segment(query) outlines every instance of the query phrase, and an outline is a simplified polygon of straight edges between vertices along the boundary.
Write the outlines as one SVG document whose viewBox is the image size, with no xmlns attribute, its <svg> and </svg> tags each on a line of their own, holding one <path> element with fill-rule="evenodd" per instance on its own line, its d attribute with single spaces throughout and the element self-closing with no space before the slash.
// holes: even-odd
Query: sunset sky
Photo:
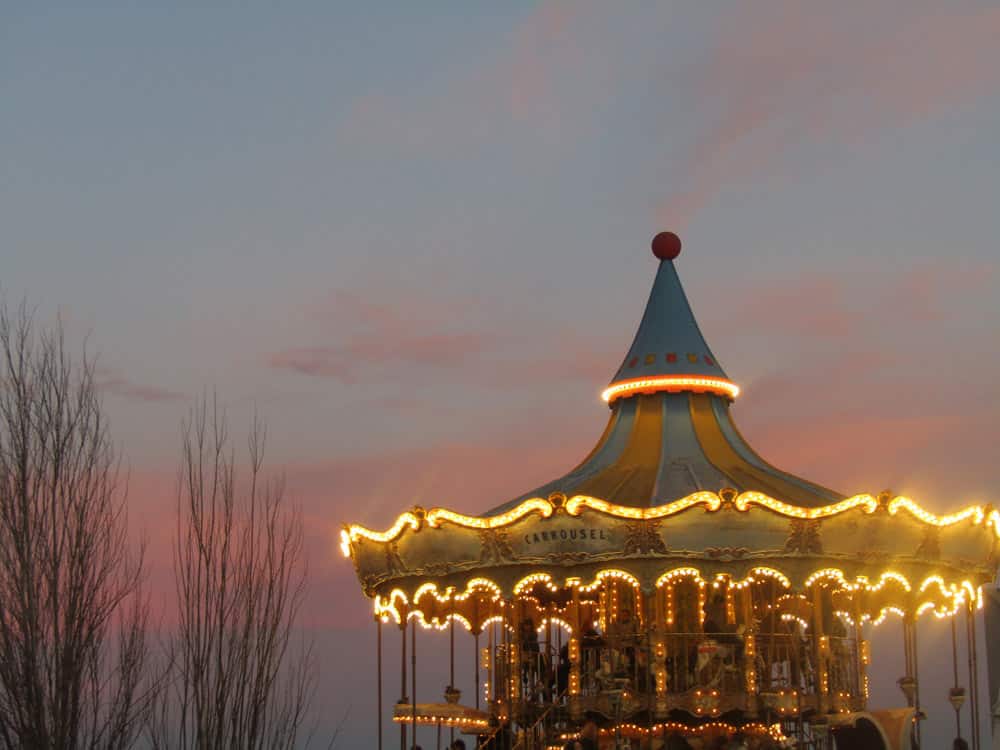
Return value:
<svg viewBox="0 0 1000 750">
<path fill-rule="evenodd" d="M 382 528 L 413 503 L 481 512 L 564 472 L 594 445 L 607 415 L 599 396 L 631 342 L 656 268 L 648 242 L 658 230 L 673 229 L 685 242 L 677 267 L 710 347 L 744 392 L 733 411 L 745 435 L 769 461 L 847 494 L 894 489 L 938 511 L 976 502 L 997 502 L 997 428 L 1000 406 L 1000 6 L 985 2 L 803 3 L 771 0 L 751 3 L 219 3 L 5 3 L 0 8 L 0 288 L 9 303 L 27 299 L 43 324 L 61 317 L 72 338 L 99 356 L 106 405 L 129 470 L 132 523 L 150 539 L 154 583 L 167 581 L 180 422 L 197 396 L 215 389 L 239 428 L 256 408 L 268 425 L 269 457 L 307 518 L 311 583 L 305 619 L 317 642 L 323 728 L 348 711 L 341 747 L 362 747 L 374 735 L 374 634 L 369 605 L 334 540 L 345 520 Z M 898 622 L 884 636 L 875 701 L 899 704 Z M 944 687 L 930 685 L 928 739 L 943 742 L 952 728 Z M 928 623 L 921 668 L 932 665 L 940 624 Z"/>
</svg>

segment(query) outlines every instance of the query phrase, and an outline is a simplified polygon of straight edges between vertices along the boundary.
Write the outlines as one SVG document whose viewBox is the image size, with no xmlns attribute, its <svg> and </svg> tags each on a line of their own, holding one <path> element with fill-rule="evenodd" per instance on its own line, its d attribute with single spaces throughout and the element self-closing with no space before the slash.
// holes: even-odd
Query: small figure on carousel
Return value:
<svg viewBox="0 0 1000 750">
<path fill-rule="evenodd" d="M 532 618 L 526 618 L 521 621 L 519 631 L 519 643 L 521 659 L 521 677 L 526 690 L 532 696 L 538 684 L 541 671 L 540 660 L 540 651 L 537 633 Z"/>
<path fill-rule="evenodd" d="M 601 662 L 600 650 L 606 645 L 604 639 L 596 629 L 593 620 L 588 619 L 583 622 L 581 633 L 581 643 L 582 665 L 585 678 L 585 684 L 592 682 L 595 678 Z"/>
<path fill-rule="evenodd" d="M 567 692 L 569 683 L 569 676 L 571 669 L 571 664 L 569 656 L 569 645 L 566 643 L 561 646 L 558 657 L 558 663 L 556 671 L 556 695 L 561 696 Z"/>
<path fill-rule="evenodd" d="M 636 649 L 639 644 L 639 640 L 636 628 L 636 623 L 633 622 L 631 610 L 624 608 L 620 612 L 618 621 L 610 626 L 608 634 L 613 650 L 614 663 L 613 668 L 614 674 L 618 676 L 634 674 L 636 662 Z"/>
</svg>

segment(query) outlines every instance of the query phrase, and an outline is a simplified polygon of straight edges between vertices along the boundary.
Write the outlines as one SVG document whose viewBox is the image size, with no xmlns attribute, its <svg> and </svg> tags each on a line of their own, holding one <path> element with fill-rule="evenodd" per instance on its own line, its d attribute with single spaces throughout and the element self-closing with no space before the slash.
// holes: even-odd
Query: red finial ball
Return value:
<svg viewBox="0 0 1000 750">
<path fill-rule="evenodd" d="M 673 260 L 678 257 L 681 251 L 681 241 L 677 235 L 668 231 L 657 234 L 653 239 L 651 245 L 654 256 L 661 260 Z"/>
</svg>

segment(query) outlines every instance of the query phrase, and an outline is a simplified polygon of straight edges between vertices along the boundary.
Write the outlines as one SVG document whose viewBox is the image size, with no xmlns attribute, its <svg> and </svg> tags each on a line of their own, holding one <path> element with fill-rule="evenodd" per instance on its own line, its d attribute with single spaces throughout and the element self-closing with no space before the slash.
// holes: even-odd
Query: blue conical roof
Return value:
<svg viewBox="0 0 1000 750">
<path fill-rule="evenodd" d="M 612 384 L 630 379 L 663 376 L 701 376 L 728 379 L 706 342 L 695 319 L 672 260 L 664 259 L 660 263 L 644 314 L 632 344 L 621 366 L 612 380 Z"/>
</svg>

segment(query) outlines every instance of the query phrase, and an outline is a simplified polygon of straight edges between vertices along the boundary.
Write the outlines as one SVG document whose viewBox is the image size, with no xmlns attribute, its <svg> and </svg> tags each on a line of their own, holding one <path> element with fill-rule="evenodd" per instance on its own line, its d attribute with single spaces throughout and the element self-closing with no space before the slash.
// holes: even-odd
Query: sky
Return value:
<svg viewBox="0 0 1000 750">
<path fill-rule="evenodd" d="M 412 503 L 481 512 L 563 473 L 591 448 L 607 417 L 598 397 L 630 343 L 656 268 L 647 245 L 655 232 L 671 228 L 685 242 L 678 268 L 707 341 L 743 394 L 733 410 L 744 434 L 771 462 L 847 494 L 893 489 L 939 511 L 975 502 L 997 502 L 995 425 L 1000 417 L 1000 144 L 1000 6 L 987 2 L 693 3 L 26 3 L 0 4 L 0 288 L 8 302 L 26 299 L 44 324 L 57 319 L 99 359 L 105 400 L 129 473 L 131 518 L 149 539 L 154 581 L 166 574 L 181 421 L 196 398 L 215 391 L 238 429 L 256 412 L 268 423 L 268 460 L 307 519 L 310 584 L 305 626 L 317 641 L 320 727 L 345 714 L 341 746 L 361 746 L 374 735 L 374 632 L 368 603 L 334 542 L 344 521 L 383 528 Z M 944 743 L 952 724 L 943 695 L 931 700 L 926 738 Z M 895 703 L 899 659 L 887 655 L 874 696 Z M 929 623 L 922 664 L 933 664 L 944 631 Z"/>
</svg>

